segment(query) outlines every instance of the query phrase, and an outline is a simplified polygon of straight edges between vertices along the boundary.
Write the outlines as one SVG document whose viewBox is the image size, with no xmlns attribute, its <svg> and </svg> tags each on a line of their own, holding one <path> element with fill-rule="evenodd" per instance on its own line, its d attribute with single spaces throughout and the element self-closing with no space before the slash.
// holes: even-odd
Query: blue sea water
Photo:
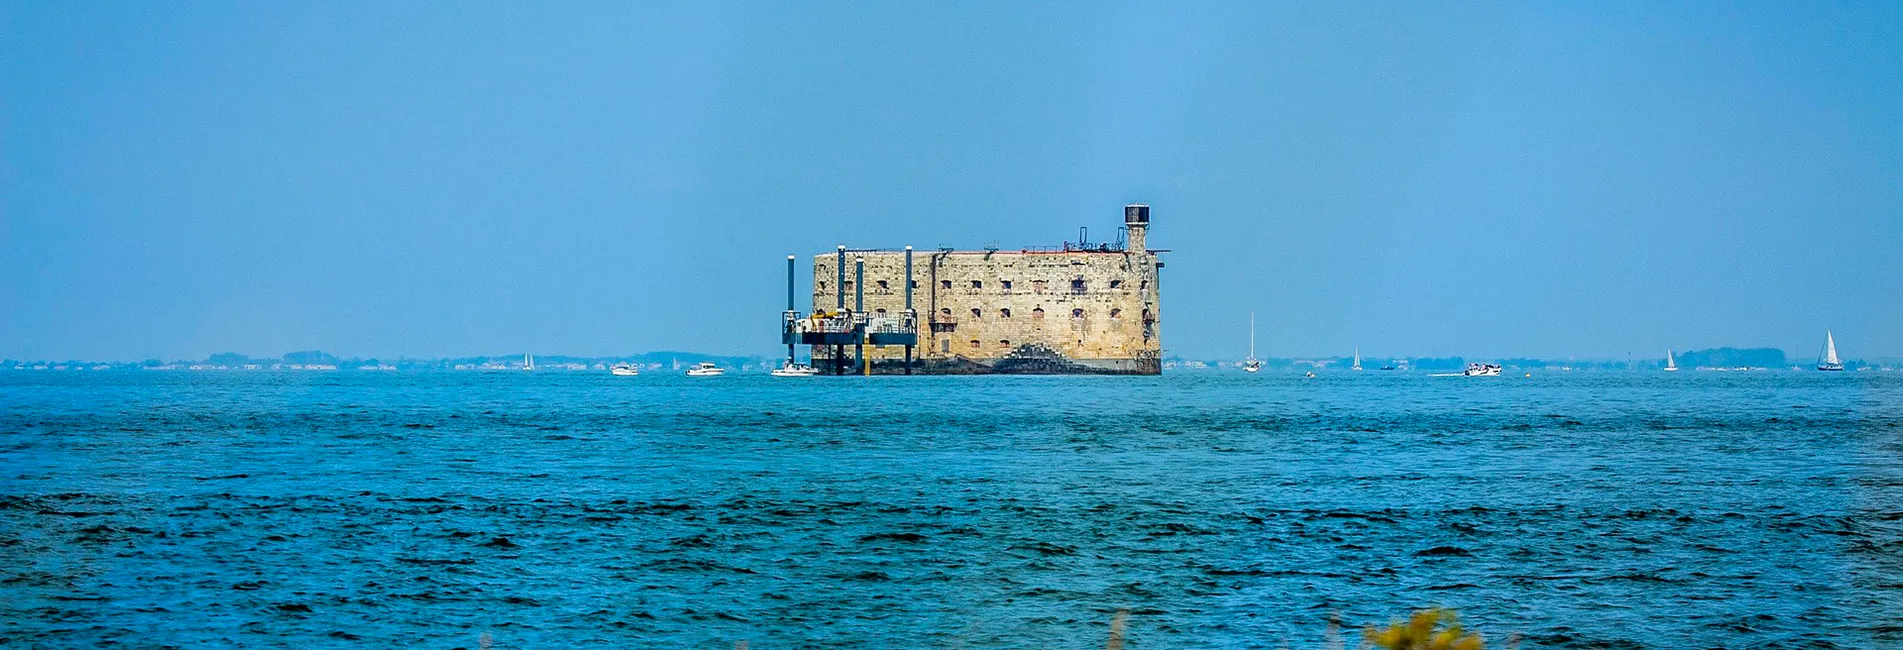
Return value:
<svg viewBox="0 0 1903 650">
<path fill-rule="evenodd" d="M 1157 377 L 895 377 L 794 379 L 557 373 L 20 372 L 0 377 L 0 647 L 475 647 L 486 632 L 496 647 L 812 647 L 1102 647 L 1113 613 L 1128 609 L 1127 648 L 1319 647 L 1331 616 L 1354 628 L 1434 605 L 1450 607 L 1496 642 L 1515 632 L 1528 648 L 1903 647 L 1903 377 L 1872 373 L 1552 373 L 1472 380 L 1389 373 L 1180 373 Z"/>
</svg>

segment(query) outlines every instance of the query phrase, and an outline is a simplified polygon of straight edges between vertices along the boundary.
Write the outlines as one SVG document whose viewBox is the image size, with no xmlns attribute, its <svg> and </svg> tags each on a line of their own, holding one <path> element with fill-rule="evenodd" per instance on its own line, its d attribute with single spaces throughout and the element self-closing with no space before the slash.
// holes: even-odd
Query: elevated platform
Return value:
<svg viewBox="0 0 1903 650">
<path fill-rule="evenodd" d="M 842 312 L 820 312 L 807 317 L 794 311 L 783 312 L 782 345 L 832 345 L 916 346 L 918 339 L 917 314 L 911 311 L 895 315 L 876 313 L 854 312 L 849 310 Z"/>
</svg>

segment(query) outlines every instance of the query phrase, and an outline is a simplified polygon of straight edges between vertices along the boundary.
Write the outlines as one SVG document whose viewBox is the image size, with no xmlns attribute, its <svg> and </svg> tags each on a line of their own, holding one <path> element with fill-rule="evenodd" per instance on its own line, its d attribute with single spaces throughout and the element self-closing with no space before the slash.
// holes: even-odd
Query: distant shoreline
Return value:
<svg viewBox="0 0 1903 650">
<path fill-rule="evenodd" d="M 415 373 L 462 372 L 478 373 L 521 372 L 527 371 L 520 358 L 489 360 L 347 360 L 336 363 L 292 363 L 260 360 L 252 363 L 217 364 L 200 361 L 141 362 L 27 361 L 0 360 L 0 372 L 202 372 L 225 373 L 270 372 Z M 685 354 L 662 360 L 647 360 L 637 357 L 570 360 L 537 356 L 533 372 L 606 373 L 615 364 L 630 364 L 645 372 L 681 371 L 704 360 L 739 372 L 765 372 L 777 367 L 781 359 L 761 357 L 729 357 Z M 1349 359 L 1267 358 L 1260 360 L 1266 372 L 1362 373 L 1372 375 L 1402 375 L 1463 369 L 1466 359 L 1455 357 L 1399 365 L 1387 360 L 1363 359 L 1363 370 L 1352 370 Z M 1500 363 L 1508 374 L 1531 372 L 1552 373 L 1663 372 L 1662 362 L 1588 361 L 1560 361 L 1514 358 Z M 1164 361 L 1165 372 L 1194 373 L 1241 371 L 1242 360 L 1192 360 L 1179 358 Z M 1686 373 L 1727 372 L 1815 372 L 1809 364 L 1792 363 L 1777 366 L 1761 365 L 1716 366 L 1680 364 Z M 1845 360 L 1847 372 L 1903 372 L 1903 359 Z"/>
</svg>

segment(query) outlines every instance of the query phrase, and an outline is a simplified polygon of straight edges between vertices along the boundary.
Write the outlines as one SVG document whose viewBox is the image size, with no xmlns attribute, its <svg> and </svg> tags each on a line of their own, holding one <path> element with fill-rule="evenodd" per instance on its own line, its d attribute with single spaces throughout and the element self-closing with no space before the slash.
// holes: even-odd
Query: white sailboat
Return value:
<svg viewBox="0 0 1903 650">
<path fill-rule="evenodd" d="M 1824 353 L 1816 368 L 1820 371 L 1843 371 L 1844 367 L 1839 358 L 1834 342 L 1834 335 L 1827 329 L 1826 344 Z"/>
<path fill-rule="evenodd" d="M 1350 370 L 1359 371 L 1363 370 L 1357 346 L 1355 349 L 1354 354 L 1353 363 Z"/>
<path fill-rule="evenodd" d="M 533 371 L 535 368 L 532 354 L 525 354 L 523 370 L 528 371 Z"/>
<path fill-rule="evenodd" d="M 1675 362 L 1675 356 L 1672 350 L 1668 349 L 1667 365 L 1662 370 L 1666 372 L 1677 372 L 1679 369 Z"/>
<path fill-rule="evenodd" d="M 1261 368 L 1261 362 L 1255 357 L 1255 336 L 1254 315 L 1251 311 L 1250 318 L 1250 348 L 1248 357 L 1245 360 L 1242 367 L 1247 372 L 1253 373 L 1258 372 Z"/>
</svg>

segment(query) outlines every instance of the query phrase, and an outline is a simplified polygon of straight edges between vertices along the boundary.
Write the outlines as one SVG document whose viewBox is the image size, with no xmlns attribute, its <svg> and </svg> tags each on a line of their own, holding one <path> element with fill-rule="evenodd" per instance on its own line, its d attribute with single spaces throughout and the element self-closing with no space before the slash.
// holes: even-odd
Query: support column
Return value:
<svg viewBox="0 0 1903 650">
<path fill-rule="evenodd" d="M 865 261 L 862 255 L 856 258 L 855 281 L 855 295 L 854 318 L 856 334 L 855 339 L 855 358 L 863 368 L 864 374 L 869 374 L 870 369 L 869 362 L 865 357 L 865 343 L 867 334 L 861 316 L 864 312 L 863 300 L 864 290 L 864 269 Z"/>
<path fill-rule="evenodd" d="M 845 312 L 845 242 L 839 245 L 839 258 L 834 262 L 839 270 L 839 283 L 834 284 L 834 304 L 835 312 Z M 845 374 L 845 347 L 840 344 L 834 344 L 834 374 Z"/>
<path fill-rule="evenodd" d="M 905 304 L 905 314 L 914 327 L 914 341 L 916 341 L 917 319 L 914 309 L 913 300 L 914 285 L 913 276 L 913 246 L 905 246 L 905 273 L 904 278 Z M 912 374 L 913 344 L 906 344 L 904 352 L 903 372 L 907 375 Z"/>
<path fill-rule="evenodd" d="M 795 334 L 797 329 L 795 287 L 795 273 L 796 255 L 787 255 L 787 326 L 791 331 L 787 334 Z M 786 364 L 790 366 L 796 363 L 796 354 L 795 347 L 797 339 L 789 336 L 787 343 L 788 353 Z"/>
</svg>

